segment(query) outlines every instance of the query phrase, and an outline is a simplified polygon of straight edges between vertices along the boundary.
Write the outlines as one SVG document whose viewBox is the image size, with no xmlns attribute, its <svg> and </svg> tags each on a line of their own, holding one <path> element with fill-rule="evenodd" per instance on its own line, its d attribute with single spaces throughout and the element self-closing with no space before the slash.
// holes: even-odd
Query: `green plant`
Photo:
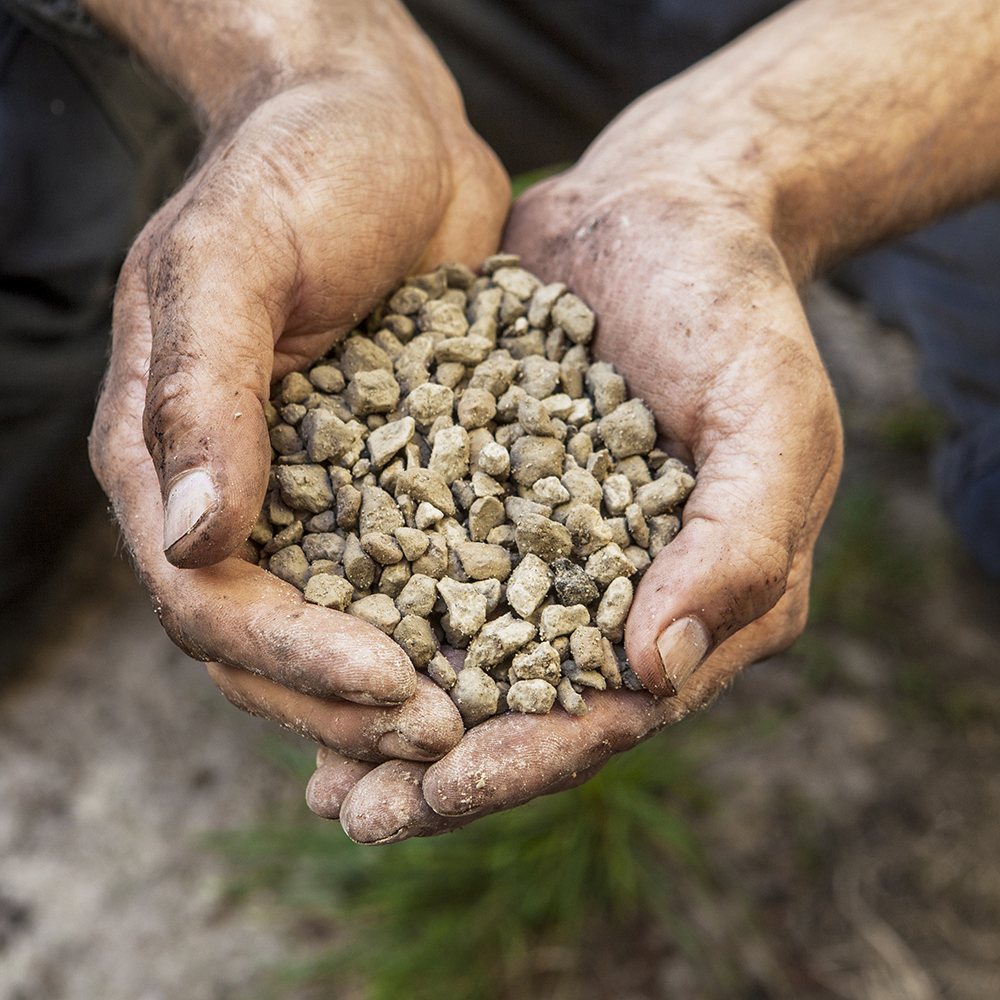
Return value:
<svg viewBox="0 0 1000 1000">
<path fill-rule="evenodd" d="M 694 778 L 686 755 L 661 736 L 614 761 L 586 785 L 479 821 L 447 837 L 412 841 L 377 849 L 354 846 L 336 825 L 304 820 L 225 835 L 217 839 L 239 873 L 236 885 L 242 892 L 267 888 L 282 905 L 326 917 L 350 929 L 344 941 L 282 970 L 283 983 L 336 982 L 355 974 L 367 979 L 369 1000 L 403 997 L 413 1000 L 491 1000 L 513 991 L 523 997 L 540 953 L 556 947 L 572 957 L 594 927 L 626 924 L 646 915 L 669 923 L 676 878 L 706 878 L 708 866 L 698 840 L 683 813 L 708 806 L 707 792 Z M 559 974 L 569 983 L 574 973 L 572 961 Z M 680 926 L 676 938 L 698 947 Z"/>
</svg>

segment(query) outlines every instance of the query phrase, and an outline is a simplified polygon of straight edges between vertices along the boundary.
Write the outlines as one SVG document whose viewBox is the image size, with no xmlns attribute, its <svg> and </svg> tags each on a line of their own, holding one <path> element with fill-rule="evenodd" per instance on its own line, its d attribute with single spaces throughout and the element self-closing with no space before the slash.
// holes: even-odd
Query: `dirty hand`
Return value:
<svg viewBox="0 0 1000 1000">
<path fill-rule="evenodd" d="M 454 82 L 398 3 L 284 3 L 270 29 L 261 19 L 275 13 L 267 3 L 193 3 L 190 21 L 143 0 L 105 5 L 94 1 L 91 9 L 189 97 L 208 128 L 196 172 L 143 230 L 122 271 L 115 303 L 112 358 L 91 437 L 91 462 L 112 502 L 136 565 L 170 637 L 193 657 L 210 662 L 215 683 L 238 706 L 290 726 L 321 743 L 360 759 L 436 759 L 459 739 L 462 721 L 447 695 L 415 672 L 402 650 L 378 630 L 356 619 L 305 603 L 295 589 L 239 557 L 267 490 L 270 450 L 264 410 L 272 382 L 321 355 L 408 272 L 454 258 L 474 264 L 495 249 L 509 202 L 508 180 L 492 154 L 468 127 Z M 204 22 L 206 37 L 227 39 L 227 53 L 176 37 L 185 24 Z M 281 36 L 285 23 L 296 30 L 293 38 Z M 305 31 L 311 16 L 324 22 Z"/>
<path fill-rule="evenodd" d="M 835 489 L 841 462 L 841 434 L 836 405 L 796 294 L 815 272 L 873 243 L 931 220 L 943 211 L 1000 191 L 1000 167 L 993 151 L 1000 140 L 1000 89 L 982 84 L 994 76 L 1000 14 L 990 0 L 916 0 L 904 9 L 890 0 L 808 0 L 791 6 L 719 53 L 637 101 L 609 126 L 574 169 L 529 191 L 516 206 L 504 240 L 540 277 L 563 280 L 590 303 L 600 318 L 594 353 L 612 362 L 655 413 L 666 448 L 694 463 L 699 476 L 678 537 L 656 558 L 637 589 L 625 637 L 630 662 L 651 693 L 588 692 L 588 715 L 498 716 L 471 730 L 454 750 L 432 765 L 393 761 L 369 771 L 345 796 L 335 759 L 321 755 L 309 799 L 320 814 L 337 814 L 351 837 L 371 844 L 445 832 L 483 815 L 584 780 L 610 757 L 708 701 L 746 664 L 789 646 L 804 625 L 812 548 Z"/>
<path fill-rule="evenodd" d="M 565 281 L 591 304 L 599 318 L 593 353 L 611 362 L 656 415 L 664 447 L 698 469 L 697 486 L 687 502 L 682 531 L 657 557 L 636 590 L 624 640 L 630 664 L 651 693 L 587 692 L 588 714 L 578 719 L 557 709 L 547 716 L 507 714 L 474 727 L 451 753 L 425 771 L 421 789 L 414 780 L 423 766 L 399 762 L 383 765 L 361 780 L 344 801 L 339 817 L 351 836 L 368 843 L 441 832 L 472 818 L 584 780 L 608 758 L 709 701 L 744 665 L 789 647 L 805 624 L 812 548 L 834 493 L 840 468 L 841 438 L 836 402 L 808 330 L 794 284 L 772 240 L 742 213 L 714 203 L 710 191 L 685 190 L 679 179 L 663 177 L 624 190 L 605 182 L 584 164 L 525 193 L 515 209 L 504 241 L 540 278 Z M 315 806 L 335 764 L 324 756 L 309 795 Z"/>
</svg>

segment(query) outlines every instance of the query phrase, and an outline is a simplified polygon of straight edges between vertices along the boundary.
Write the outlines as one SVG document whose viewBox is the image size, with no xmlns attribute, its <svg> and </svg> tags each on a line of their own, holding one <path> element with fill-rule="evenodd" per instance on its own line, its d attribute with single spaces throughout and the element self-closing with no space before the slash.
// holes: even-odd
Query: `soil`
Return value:
<svg viewBox="0 0 1000 1000">
<path fill-rule="evenodd" d="M 877 486 L 892 547 L 931 570 L 929 582 L 910 589 L 905 577 L 892 600 L 860 603 L 857 626 L 846 614 L 820 616 L 794 651 L 748 669 L 730 692 L 675 737 L 688 745 L 716 804 L 696 822 L 712 863 L 712 882 L 691 896 L 685 917 L 714 961 L 734 966 L 737 1000 L 996 1000 L 1000 980 L 1000 588 L 986 580 L 956 542 L 933 500 L 926 452 L 907 452 L 885 428 L 919 406 L 914 349 L 900 332 L 880 328 L 856 307 L 821 285 L 811 297 L 810 312 L 844 408 L 849 457 L 841 495 L 848 501 Z M 303 929 L 250 900 L 233 903 L 224 890 L 224 863 L 204 844 L 207 831 L 239 827 L 299 800 L 301 788 L 265 756 L 271 729 L 230 709 L 195 665 L 166 640 L 103 520 L 90 527 L 50 609 L 47 630 L 19 680 L 0 693 L 0 1000 L 217 1000 L 251 996 L 262 971 L 302 939 Z M 618 1000 L 708 1000 L 713 976 L 656 930 L 597 956 L 587 995 Z"/>
</svg>

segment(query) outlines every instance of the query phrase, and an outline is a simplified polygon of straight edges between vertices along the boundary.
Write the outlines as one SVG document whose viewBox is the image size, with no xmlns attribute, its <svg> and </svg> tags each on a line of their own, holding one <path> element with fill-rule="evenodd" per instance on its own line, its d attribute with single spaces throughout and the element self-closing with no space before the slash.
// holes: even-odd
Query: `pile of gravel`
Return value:
<svg viewBox="0 0 1000 1000">
<path fill-rule="evenodd" d="M 361 617 L 390 635 L 454 699 L 468 728 L 501 711 L 548 712 L 556 701 L 569 713 L 585 715 L 582 688 L 640 688 L 620 646 L 635 582 L 680 528 L 679 511 L 695 481 L 684 465 L 657 449 L 654 417 L 639 398 L 628 398 L 624 381 L 609 363 L 592 362 L 587 348 L 596 320 L 588 306 L 561 283 L 543 284 L 510 253 L 487 258 L 479 278 L 464 265 L 451 264 L 406 280 L 365 322 L 306 373 L 291 373 L 279 386 L 267 412 L 273 454 L 268 496 L 251 538 L 260 548 L 260 565 L 303 591 L 307 601 Z M 440 650 L 443 644 L 466 652 L 458 672 Z"/>
</svg>

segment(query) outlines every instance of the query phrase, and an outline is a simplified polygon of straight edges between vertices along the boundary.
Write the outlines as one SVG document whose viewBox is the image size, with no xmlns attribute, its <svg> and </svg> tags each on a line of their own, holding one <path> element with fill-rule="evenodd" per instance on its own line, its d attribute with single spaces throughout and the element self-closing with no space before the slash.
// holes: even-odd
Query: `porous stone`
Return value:
<svg viewBox="0 0 1000 1000">
<path fill-rule="evenodd" d="M 630 579 L 621 575 L 610 582 L 601 599 L 595 617 L 597 626 L 605 637 L 613 643 L 619 643 L 623 640 L 625 622 L 633 599 L 634 589 Z"/>
<path fill-rule="evenodd" d="M 360 543 L 364 552 L 376 562 L 383 566 L 393 565 L 403 559 L 403 553 L 401 547 L 393 536 L 384 532 L 370 532 L 360 537 Z"/>
<path fill-rule="evenodd" d="M 635 501 L 641 508 L 646 518 L 670 512 L 688 497 L 694 485 L 694 477 L 681 469 L 671 468 L 668 473 L 637 489 L 635 493 Z"/>
<path fill-rule="evenodd" d="M 351 533 L 347 535 L 343 556 L 343 561 L 345 576 L 352 584 L 360 590 L 366 590 L 370 588 L 375 580 L 376 568 L 375 562 L 365 553 L 361 546 L 357 535 Z"/>
<path fill-rule="evenodd" d="M 557 698 L 560 705 L 568 714 L 581 717 L 587 714 L 588 708 L 580 694 L 576 691 L 568 677 L 564 677 L 557 686 Z"/>
<path fill-rule="evenodd" d="M 549 361 L 543 356 L 532 355 L 521 360 L 519 365 L 520 375 L 520 386 L 526 394 L 541 400 L 551 395 L 559 383 L 560 367 L 558 363 Z"/>
<path fill-rule="evenodd" d="M 513 677 L 519 680 L 542 679 L 552 684 L 557 684 L 561 676 L 561 662 L 559 654 L 550 642 L 533 643 L 514 655 L 511 669 Z"/>
<path fill-rule="evenodd" d="M 308 602 L 339 611 L 345 611 L 353 598 L 354 588 L 353 584 L 344 577 L 328 574 L 311 575 L 305 587 L 304 596 Z"/>
<path fill-rule="evenodd" d="M 382 370 L 392 374 L 393 366 L 391 358 L 369 338 L 357 336 L 346 339 L 342 348 L 340 360 L 340 369 L 347 380 L 351 380 L 360 372 Z"/>
<path fill-rule="evenodd" d="M 429 622 L 423 617 L 410 614 L 401 618 L 392 633 L 392 637 L 408 655 L 415 668 L 422 670 L 428 666 L 437 651 L 437 645 Z"/>
<path fill-rule="evenodd" d="M 367 440 L 367 445 L 372 464 L 377 469 L 383 468 L 411 439 L 415 431 L 415 422 L 412 417 L 408 416 L 397 421 L 387 423 L 370 433 Z"/>
<path fill-rule="evenodd" d="M 672 541 L 680 529 L 680 519 L 673 515 L 665 514 L 651 517 L 648 520 L 649 533 L 648 554 L 650 559 L 655 558 L 663 548 Z"/>
<path fill-rule="evenodd" d="M 359 534 L 363 536 L 373 532 L 379 532 L 391 535 L 396 528 L 405 526 L 404 517 L 390 494 L 376 486 L 366 486 L 362 491 L 362 496 L 359 517 Z"/>
<path fill-rule="evenodd" d="M 449 691 L 453 688 L 457 680 L 457 674 L 448 659 L 441 652 L 436 652 L 428 664 L 426 669 L 429 677 L 444 690 Z"/>
<path fill-rule="evenodd" d="M 570 637 L 570 649 L 572 658 L 581 669 L 588 670 L 601 670 L 604 658 L 603 637 L 600 628 L 588 626 L 581 626 L 574 630 Z"/>
<path fill-rule="evenodd" d="M 473 727 L 496 713 L 499 696 L 499 691 L 495 681 L 481 669 L 467 664 L 458 674 L 455 682 L 449 691 L 450 696 L 458 709 L 467 728 Z"/>
<path fill-rule="evenodd" d="M 503 504 L 494 496 L 486 496 L 475 500 L 470 507 L 468 519 L 470 536 L 473 542 L 483 542 L 487 540 L 490 531 L 504 522 L 506 516 Z"/>
<path fill-rule="evenodd" d="M 542 437 L 528 435 L 516 439 L 510 449 L 511 474 L 517 483 L 528 487 L 540 479 L 549 476 L 559 476 L 562 472 L 565 455 L 565 448 L 561 442 L 552 437 Z"/>
<path fill-rule="evenodd" d="M 587 557 L 613 541 L 611 531 L 597 508 L 585 503 L 579 503 L 570 509 L 566 516 L 565 525 L 571 536 L 574 555 Z"/>
<path fill-rule="evenodd" d="M 408 412 L 421 427 L 429 428 L 438 417 L 450 415 L 454 405 L 454 393 L 452 389 L 436 383 L 427 382 L 410 391 L 406 401 Z"/>
<path fill-rule="evenodd" d="M 615 459 L 644 454 L 652 449 L 656 440 L 655 420 L 652 414 L 641 400 L 634 398 L 620 404 L 600 420 L 600 433 L 611 454 Z"/>
<path fill-rule="evenodd" d="M 391 411 L 397 406 L 400 395 L 400 386 L 391 372 L 380 369 L 368 371 L 359 371 L 350 381 L 345 393 L 345 400 L 354 416 L 366 416 L 373 413 L 386 413 Z"/>
<path fill-rule="evenodd" d="M 404 558 L 411 562 L 422 556 L 429 546 L 429 539 L 426 533 L 420 529 L 405 527 L 395 528 L 394 535 L 402 551 Z"/>
<path fill-rule="evenodd" d="M 488 667 L 497 664 L 521 648 L 538 634 L 534 625 L 509 613 L 483 625 L 469 646 L 466 657 L 466 666 Z"/>
<path fill-rule="evenodd" d="M 426 503 L 432 506 L 441 516 L 454 516 L 457 512 L 453 495 L 449 487 L 449 483 L 444 474 L 438 469 L 406 469 L 397 479 L 395 490 L 396 496 L 407 495 L 419 504 Z M 418 522 L 417 527 L 426 529 L 434 520 L 422 525 Z M 426 516 L 431 516 L 431 512 L 425 512 Z"/>
<path fill-rule="evenodd" d="M 589 625 L 590 621 L 590 614 L 586 606 L 578 605 L 567 607 L 560 605 L 551 605 L 544 608 L 541 613 L 538 632 L 540 641 L 551 641 L 560 636 L 569 635 L 578 627 Z"/>
<path fill-rule="evenodd" d="M 556 698 L 556 688 L 546 680 L 540 679 L 519 680 L 512 684 L 506 695 L 507 704 L 512 711 L 529 714 L 546 714 L 551 710 Z"/>
<path fill-rule="evenodd" d="M 534 614 L 547 595 L 553 583 L 553 572 L 539 556 L 533 553 L 527 553 L 521 560 L 510 576 L 507 586 L 507 601 L 521 617 L 527 618 Z"/>
<path fill-rule="evenodd" d="M 568 338 L 576 344 L 584 344 L 589 342 L 592 336 L 595 324 L 595 316 L 593 312 L 579 297 L 572 293 L 566 293 L 557 299 L 551 310 L 551 321 L 553 325 L 561 327 L 565 332 Z"/>
<path fill-rule="evenodd" d="M 592 554 L 587 560 L 585 571 L 600 587 L 606 589 L 615 578 L 622 577 L 631 577 L 635 572 L 635 567 L 616 544 L 612 543 Z"/>
<path fill-rule="evenodd" d="M 481 580 L 494 579 L 502 582 L 507 579 L 511 571 L 511 560 L 509 552 L 501 546 L 480 542 L 469 541 L 455 545 L 454 549 L 465 573 L 473 580 Z"/>
<path fill-rule="evenodd" d="M 525 514 L 515 521 L 515 536 L 518 550 L 521 555 L 532 553 L 547 562 L 570 555 L 572 551 L 572 541 L 569 532 L 563 525 L 537 514 Z"/>
<path fill-rule="evenodd" d="M 457 405 L 457 413 L 460 425 L 470 431 L 477 428 L 482 428 L 492 420 L 496 412 L 496 400 L 488 390 L 468 388 L 461 396 Z"/>
<path fill-rule="evenodd" d="M 487 612 L 487 601 L 485 596 L 478 592 L 473 585 L 456 581 L 448 578 L 438 580 L 437 589 L 447 606 L 451 629 L 462 637 L 466 643 L 485 626 Z"/>
<path fill-rule="evenodd" d="M 469 449 L 468 433 L 465 428 L 460 426 L 451 426 L 440 430 L 436 435 L 428 467 L 431 471 L 438 472 L 448 485 L 464 476 L 468 473 Z"/>
<path fill-rule="evenodd" d="M 304 510 L 314 514 L 330 508 L 334 497 L 328 473 L 323 466 L 315 464 L 293 466 L 279 466 L 276 475 L 282 501 L 292 510 Z"/>
<path fill-rule="evenodd" d="M 270 572 L 303 591 L 309 579 L 309 566 L 308 561 L 300 546 L 296 545 L 289 545 L 276 552 L 270 557 L 269 568 Z"/>
<path fill-rule="evenodd" d="M 552 565 L 554 587 L 559 603 L 565 606 L 588 605 L 598 600 L 600 593 L 595 583 L 580 566 L 565 558 L 561 558 L 554 561 Z"/>
<path fill-rule="evenodd" d="M 431 614 L 438 595 L 435 578 L 422 574 L 414 573 L 409 578 L 400 592 L 395 598 L 395 602 L 402 615 L 414 615 L 425 618 Z"/>
<path fill-rule="evenodd" d="M 401 620 L 400 614 L 392 599 L 386 595 L 380 594 L 375 594 L 353 602 L 347 608 L 348 613 L 365 621 L 391 636 Z"/>
</svg>

